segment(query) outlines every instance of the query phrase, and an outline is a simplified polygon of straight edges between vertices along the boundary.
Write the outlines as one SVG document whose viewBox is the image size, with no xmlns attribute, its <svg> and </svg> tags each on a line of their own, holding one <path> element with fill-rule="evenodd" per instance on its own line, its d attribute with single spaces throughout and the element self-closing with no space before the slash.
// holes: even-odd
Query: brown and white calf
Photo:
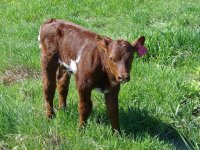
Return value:
<svg viewBox="0 0 200 150">
<path fill-rule="evenodd" d="M 110 116 L 112 128 L 114 130 L 120 131 L 118 116 L 118 96 L 120 88 L 120 84 L 130 80 L 130 71 L 134 53 L 137 52 L 141 56 L 145 54 L 148 50 L 144 47 L 145 37 L 143 36 L 138 38 L 132 44 L 124 40 L 114 40 L 108 37 L 99 35 L 71 22 L 54 19 L 50 19 L 42 24 L 39 37 L 41 52 L 41 58 L 43 82 L 43 93 L 46 103 L 47 115 L 50 119 L 54 116 L 53 101 L 56 85 L 58 89 L 59 99 L 59 108 L 66 108 L 66 99 L 67 97 L 71 74 L 75 74 L 76 86 L 78 90 L 79 98 L 79 105 L 78 105 L 80 117 L 80 126 L 81 128 L 89 116 L 92 110 L 91 91 L 97 87 L 105 96 L 105 102 L 109 116 Z"/>
</svg>

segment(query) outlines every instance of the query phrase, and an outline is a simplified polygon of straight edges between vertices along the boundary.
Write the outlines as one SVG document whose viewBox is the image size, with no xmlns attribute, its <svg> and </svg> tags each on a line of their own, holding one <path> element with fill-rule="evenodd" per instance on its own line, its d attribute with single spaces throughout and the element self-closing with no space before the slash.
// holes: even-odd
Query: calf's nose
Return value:
<svg viewBox="0 0 200 150">
<path fill-rule="evenodd" d="M 125 74 L 121 76 L 118 76 L 118 80 L 121 82 L 127 82 L 131 79 L 130 78 L 129 74 Z"/>
<path fill-rule="evenodd" d="M 118 80 L 121 81 L 122 80 L 122 76 L 118 76 Z"/>
<path fill-rule="evenodd" d="M 128 75 L 127 75 L 124 77 L 127 82 L 130 80 L 130 76 Z"/>
</svg>

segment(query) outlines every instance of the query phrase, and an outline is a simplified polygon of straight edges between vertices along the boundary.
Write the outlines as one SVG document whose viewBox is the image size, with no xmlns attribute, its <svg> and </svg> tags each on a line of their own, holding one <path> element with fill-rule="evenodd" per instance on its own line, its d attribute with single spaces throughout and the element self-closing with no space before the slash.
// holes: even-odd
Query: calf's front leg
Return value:
<svg viewBox="0 0 200 150">
<path fill-rule="evenodd" d="M 88 118 L 91 113 L 92 109 L 92 102 L 90 96 L 91 98 L 91 91 L 89 90 L 80 90 L 79 88 L 79 104 L 78 106 L 80 118 L 80 126 L 79 126 L 80 128 L 84 127 L 84 125 L 86 122 Z"/>
<path fill-rule="evenodd" d="M 119 110 L 118 105 L 118 95 L 120 88 L 120 86 L 117 86 L 113 88 L 108 92 L 110 93 L 105 93 L 105 100 L 107 111 L 111 121 L 111 124 L 113 132 L 119 132 L 120 134 L 120 129 L 118 115 Z"/>
</svg>

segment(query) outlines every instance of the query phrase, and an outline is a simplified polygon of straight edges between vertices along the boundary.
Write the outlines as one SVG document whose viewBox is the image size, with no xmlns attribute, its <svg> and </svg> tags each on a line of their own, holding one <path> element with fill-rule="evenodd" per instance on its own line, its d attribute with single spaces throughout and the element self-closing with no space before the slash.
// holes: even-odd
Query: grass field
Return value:
<svg viewBox="0 0 200 150">
<path fill-rule="evenodd" d="M 161 0 L 112 0 L 108 1 L 104 0 L 71 0 L 67 1 L 61 0 L 55 0 L 51 2 L 36 0 L 27 1 L 25 0 L 0 0 L 0 16 L 1 20 L 0 27 L 0 131 L 0 149 L 29 149 L 70 149 L 79 150 L 108 149 L 112 150 L 119 149 L 148 149 L 200 149 L 200 0 L 173 0 L 169 1 Z M 78 129 L 78 113 L 77 109 L 78 103 L 77 91 L 73 81 L 71 82 L 68 100 L 68 110 L 65 112 L 58 110 L 58 97 L 56 94 L 55 101 L 57 115 L 55 119 L 49 121 L 45 118 L 44 103 L 42 95 L 40 65 L 40 52 L 37 39 L 39 28 L 43 21 L 49 18 L 58 18 L 72 21 L 102 35 L 106 35 L 114 39 L 123 39 L 131 41 L 143 34 L 146 36 L 146 42 L 149 52 L 145 57 L 139 59 L 135 57 L 132 68 L 130 82 L 121 86 L 120 97 L 120 121 L 122 132 L 121 136 L 112 134 L 110 123 L 105 110 L 103 95 L 93 92 L 92 97 L 94 104 L 93 112 L 89 119 L 86 129 L 81 132 Z"/>
</svg>

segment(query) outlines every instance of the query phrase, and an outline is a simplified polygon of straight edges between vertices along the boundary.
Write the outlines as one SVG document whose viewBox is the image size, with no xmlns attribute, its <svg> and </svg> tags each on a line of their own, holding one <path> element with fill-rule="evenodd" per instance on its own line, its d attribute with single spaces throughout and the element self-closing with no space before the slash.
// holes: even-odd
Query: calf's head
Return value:
<svg viewBox="0 0 200 150">
<path fill-rule="evenodd" d="M 147 52 L 147 50 L 144 45 L 145 41 L 145 37 L 143 36 L 142 36 L 137 39 L 132 43 L 127 42 L 129 41 L 121 40 L 113 40 L 109 38 L 105 37 L 102 37 L 98 35 L 97 34 L 96 39 L 97 48 L 104 53 L 106 59 L 105 60 L 105 66 L 110 73 L 109 74 L 113 80 L 114 80 L 118 83 L 124 83 L 129 81 L 130 79 L 130 75 L 131 65 L 133 60 L 134 52 L 137 52 L 140 57 L 146 54 Z"/>
</svg>

